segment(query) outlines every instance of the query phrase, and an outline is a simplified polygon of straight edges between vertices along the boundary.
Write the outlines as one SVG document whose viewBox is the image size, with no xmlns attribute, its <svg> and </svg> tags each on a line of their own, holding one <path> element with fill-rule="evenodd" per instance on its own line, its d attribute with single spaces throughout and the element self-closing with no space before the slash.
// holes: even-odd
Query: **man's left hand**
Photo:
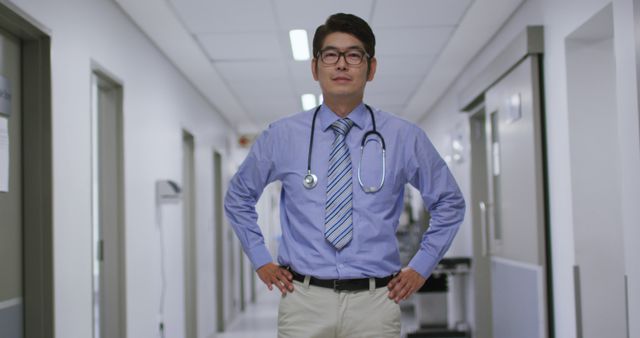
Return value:
<svg viewBox="0 0 640 338">
<path fill-rule="evenodd" d="M 427 280 L 410 267 L 406 267 L 401 270 L 401 272 L 390 281 L 388 285 L 389 292 L 388 297 L 397 303 L 408 298 L 411 295 L 423 286 L 426 281 Z"/>
</svg>

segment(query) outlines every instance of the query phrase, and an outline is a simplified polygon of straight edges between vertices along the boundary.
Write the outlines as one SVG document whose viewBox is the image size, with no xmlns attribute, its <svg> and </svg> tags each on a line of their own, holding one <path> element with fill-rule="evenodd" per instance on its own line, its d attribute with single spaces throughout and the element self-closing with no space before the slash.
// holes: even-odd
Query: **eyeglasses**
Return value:
<svg viewBox="0 0 640 338">
<path fill-rule="evenodd" d="M 338 63 L 340 58 L 344 55 L 345 62 L 350 65 L 360 65 L 363 61 L 365 57 L 369 59 L 369 55 L 365 51 L 358 49 L 351 49 L 344 52 L 341 52 L 333 48 L 322 50 L 318 53 L 318 57 L 324 64 L 329 65 L 334 65 Z"/>
</svg>

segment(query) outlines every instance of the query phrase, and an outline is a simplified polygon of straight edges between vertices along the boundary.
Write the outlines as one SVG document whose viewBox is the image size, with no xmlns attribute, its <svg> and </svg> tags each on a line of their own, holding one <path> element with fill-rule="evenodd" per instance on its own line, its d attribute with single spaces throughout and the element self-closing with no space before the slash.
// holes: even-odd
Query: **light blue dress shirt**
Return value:
<svg viewBox="0 0 640 338">
<path fill-rule="evenodd" d="M 408 265 L 426 278 L 448 249 L 464 217 L 465 205 L 463 197 L 450 171 L 425 134 L 418 126 L 385 112 L 374 109 L 377 129 L 384 137 L 386 145 L 386 174 L 384 186 L 377 193 L 365 193 L 358 183 L 357 170 L 361 161 L 363 184 L 377 186 L 382 174 L 381 149 L 375 141 L 368 144 L 362 159 L 360 148 L 362 135 L 373 128 L 371 118 L 363 103 L 347 116 L 355 123 L 346 137 L 353 165 L 353 239 L 341 250 L 336 250 L 325 238 L 325 209 L 329 152 L 335 135 L 329 126 L 340 117 L 323 104 L 317 116 L 310 170 L 319 177 L 317 186 L 310 190 L 303 187 L 303 178 L 307 172 L 307 160 L 312 120 L 315 109 L 299 113 L 274 122 L 257 138 L 248 155 L 231 181 L 225 199 L 226 214 L 255 270 L 272 261 L 257 222 L 256 204 L 266 185 L 274 181 L 281 181 L 280 216 L 282 234 L 277 263 L 289 266 L 298 273 L 324 279 L 338 279 L 388 276 L 401 269 L 399 252 L 395 234 L 403 206 L 405 184 L 409 183 L 418 189 L 431 216 L 430 226 L 423 236 L 419 250 Z"/>
</svg>

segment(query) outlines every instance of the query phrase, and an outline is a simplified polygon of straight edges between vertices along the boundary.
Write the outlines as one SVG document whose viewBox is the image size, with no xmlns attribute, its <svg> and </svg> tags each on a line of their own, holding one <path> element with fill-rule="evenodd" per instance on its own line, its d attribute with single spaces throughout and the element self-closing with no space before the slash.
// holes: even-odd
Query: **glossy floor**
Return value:
<svg viewBox="0 0 640 338">
<path fill-rule="evenodd" d="M 226 332 L 217 336 L 223 338 L 277 338 L 277 315 L 280 296 L 279 292 L 272 291 L 258 290 L 256 303 L 248 304 L 246 308 L 230 325 Z"/>
</svg>

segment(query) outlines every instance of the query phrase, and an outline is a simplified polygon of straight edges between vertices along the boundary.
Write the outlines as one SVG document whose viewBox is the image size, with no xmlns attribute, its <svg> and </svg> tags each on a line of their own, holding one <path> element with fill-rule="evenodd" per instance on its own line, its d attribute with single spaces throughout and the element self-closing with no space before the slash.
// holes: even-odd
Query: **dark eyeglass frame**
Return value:
<svg viewBox="0 0 640 338">
<path fill-rule="evenodd" d="M 339 62 L 340 58 L 344 57 L 345 63 L 349 65 L 356 66 L 361 65 L 365 59 L 371 59 L 367 52 L 361 49 L 357 48 L 352 48 L 342 52 L 335 48 L 325 48 L 327 49 L 320 50 L 317 54 L 316 58 L 320 60 L 323 64 L 328 65 L 335 65 Z M 331 63 L 325 61 L 323 55 L 326 51 L 332 51 L 338 54 L 336 61 Z M 362 53 L 362 55 L 357 63 L 353 63 L 349 61 L 347 54 L 354 51 Z"/>
</svg>

